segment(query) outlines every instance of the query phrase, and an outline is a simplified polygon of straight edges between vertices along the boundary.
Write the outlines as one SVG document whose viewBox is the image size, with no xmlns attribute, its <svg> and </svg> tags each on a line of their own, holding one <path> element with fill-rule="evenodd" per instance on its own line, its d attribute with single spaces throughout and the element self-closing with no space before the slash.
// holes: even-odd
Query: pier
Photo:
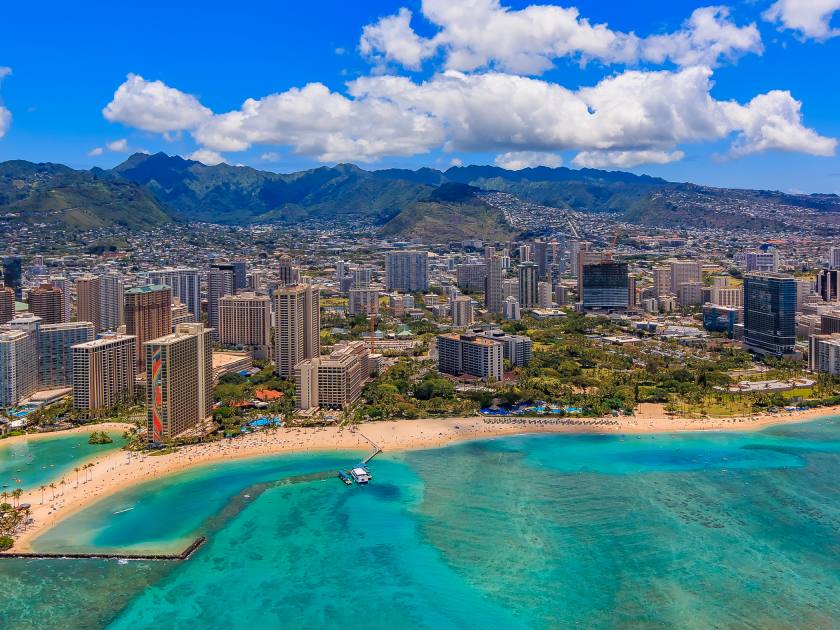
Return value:
<svg viewBox="0 0 840 630">
<path fill-rule="evenodd" d="M 374 451 L 361 461 L 361 465 L 365 466 L 376 456 L 384 450 L 381 447 L 375 443 L 366 436 L 359 431 L 359 435 L 360 435 L 374 447 Z"/>
<path fill-rule="evenodd" d="M 189 559 L 198 548 L 206 542 L 207 538 L 203 535 L 194 540 L 181 554 L 137 554 L 115 553 L 26 553 L 7 552 L 0 553 L 0 559 L 7 558 L 30 559 L 110 559 L 136 561 L 148 560 L 155 561 L 183 561 Z"/>
</svg>

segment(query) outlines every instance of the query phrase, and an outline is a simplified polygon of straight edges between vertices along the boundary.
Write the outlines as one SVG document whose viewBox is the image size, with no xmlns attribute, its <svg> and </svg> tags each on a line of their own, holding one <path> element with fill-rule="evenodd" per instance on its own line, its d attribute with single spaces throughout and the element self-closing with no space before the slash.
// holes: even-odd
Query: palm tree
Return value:
<svg viewBox="0 0 840 630">
<path fill-rule="evenodd" d="M 20 503 L 20 498 L 23 492 L 21 488 L 16 488 L 12 493 L 13 498 L 17 507 Z"/>
<path fill-rule="evenodd" d="M 80 470 L 80 467 L 77 466 L 73 468 L 76 474 L 76 486 L 77 488 L 79 484 L 79 480 L 78 478 Z"/>
<path fill-rule="evenodd" d="M 2 497 L 2 502 L 6 504 L 7 500 L 9 497 L 10 496 L 8 491 L 4 490 L 1 494 L 0 492 L 0 497 Z"/>
<path fill-rule="evenodd" d="M 42 493 L 42 498 L 41 503 L 43 506 L 44 502 L 44 494 L 47 487 L 45 484 L 42 484 L 39 489 Z"/>
<path fill-rule="evenodd" d="M 55 498 L 55 494 L 56 484 L 54 483 L 50 483 L 49 486 L 52 492 L 52 500 L 56 499 Z"/>
<path fill-rule="evenodd" d="M 65 478 L 62 477 L 62 478 L 59 485 L 62 486 L 61 490 L 61 494 L 63 497 L 64 492 L 63 485 L 64 487 L 66 483 Z"/>
</svg>

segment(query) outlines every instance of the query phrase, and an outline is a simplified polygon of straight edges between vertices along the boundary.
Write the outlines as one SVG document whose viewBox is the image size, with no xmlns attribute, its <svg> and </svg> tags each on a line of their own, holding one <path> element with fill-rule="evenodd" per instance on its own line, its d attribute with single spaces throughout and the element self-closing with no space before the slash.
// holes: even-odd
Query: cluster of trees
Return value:
<svg viewBox="0 0 840 630">
<path fill-rule="evenodd" d="M 0 503 L 0 551 L 5 551 L 11 548 L 14 543 L 14 537 L 19 531 L 30 519 L 30 509 L 26 504 L 21 508 L 20 499 L 22 495 L 22 490 L 18 488 L 10 492 L 4 490 L 0 496 L 3 500 Z"/>
<path fill-rule="evenodd" d="M 354 419 L 358 421 L 394 418 L 416 418 L 440 415 L 455 415 L 461 413 L 470 413 L 477 407 L 474 401 L 457 397 L 452 382 L 436 372 L 433 361 L 423 360 L 419 361 L 402 358 L 392 367 L 366 386 L 362 393 L 361 400 L 355 411 Z"/>
<path fill-rule="evenodd" d="M 109 444 L 113 443 L 113 439 L 104 431 L 96 432 L 94 431 L 89 438 L 88 443 L 94 445 Z"/>
<path fill-rule="evenodd" d="M 261 414 L 283 415 L 288 418 L 294 413 L 294 407 L 295 387 L 293 382 L 278 378 L 274 373 L 270 365 L 264 364 L 260 372 L 250 377 L 245 377 L 237 373 L 231 373 L 223 375 L 214 390 L 214 398 L 222 404 L 213 411 L 214 420 L 221 424 L 226 433 L 238 431 L 250 410 L 243 410 L 234 406 L 235 403 L 253 399 L 257 389 L 269 389 L 279 391 L 284 395 L 280 399 L 269 403 L 268 407 L 260 410 Z"/>
</svg>

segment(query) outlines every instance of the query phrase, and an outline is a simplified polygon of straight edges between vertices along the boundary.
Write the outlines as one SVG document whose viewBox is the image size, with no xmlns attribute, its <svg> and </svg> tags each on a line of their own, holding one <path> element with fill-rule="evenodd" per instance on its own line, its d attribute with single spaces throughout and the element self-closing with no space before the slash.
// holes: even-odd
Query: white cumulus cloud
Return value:
<svg viewBox="0 0 840 630">
<path fill-rule="evenodd" d="M 809 38 L 822 41 L 840 35 L 840 28 L 832 27 L 831 22 L 834 15 L 840 8 L 840 0 L 776 0 L 763 14 L 764 20 L 780 23 L 780 28 L 797 31 L 804 38 Z"/>
<path fill-rule="evenodd" d="M 496 165 L 509 170 L 519 170 L 538 166 L 557 167 L 562 166 L 563 162 L 562 157 L 553 153 L 530 151 L 516 151 L 512 152 L 507 152 L 496 156 L 494 162 Z"/>
<path fill-rule="evenodd" d="M 643 61 L 662 63 L 669 60 L 679 66 L 703 64 L 715 66 L 723 59 L 734 59 L 745 53 L 762 53 L 761 36 L 755 24 L 739 26 L 732 22 L 728 8 L 715 6 L 696 9 L 679 31 L 645 38 L 612 29 L 606 24 L 593 24 L 574 7 L 534 4 L 517 11 L 501 5 L 500 0 L 423 0 L 422 15 L 440 30 L 430 38 L 421 37 L 411 26 L 412 12 L 405 8 L 364 28 L 359 45 L 361 53 L 375 60 L 395 62 L 409 69 L 418 69 L 423 61 L 443 51 L 447 68 L 464 71 L 491 68 L 521 74 L 539 74 L 553 67 L 555 60 L 566 57 L 597 60 L 604 63 L 634 64 Z"/>
<path fill-rule="evenodd" d="M 197 161 L 209 166 L 213 166 L 225 162 L 225 158 L 215 151 L 204 149 L 199 149 L 184 157 L 187 159 Z"/>
<path fill-rule="evenodd" d="M 103 115 L 107 120 L 144 130 L 161 133 L 192 129 L 212 115 L 212 111 L 202 105 L 196 97 L 165 85 L 162 81 L 148 81 L 136 74 L 129 74 L 125 82 L 118 87 L 111 102 L 103 110 Z"/>
<path fill-rule="evenodd" d="M 684 156 L 683 151 L 633 150 L 626 151 L 584 151 L 577 154 L 572 161 L 574 165 L 583 168 L 630 168 L 643 164 L 664 164 L 681 160 Z"/>
<path fill-rule="evenodd" d="M 106 146 L 109 151 L 116 152 L 126 152 L 129 150 L 128 143 L 127 139 L 122 138 L 108 143 Z"/>
</svg>

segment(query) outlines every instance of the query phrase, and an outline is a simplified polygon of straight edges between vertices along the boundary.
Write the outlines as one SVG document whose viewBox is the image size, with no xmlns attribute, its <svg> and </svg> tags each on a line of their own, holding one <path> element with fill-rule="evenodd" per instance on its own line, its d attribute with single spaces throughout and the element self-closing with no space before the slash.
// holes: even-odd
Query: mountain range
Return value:
<svg viewBox="0 0 840 630">
<path fill-rule="evenodd" d="M 452 167 L 444 171 L 429 168 L 367 171 L 349 163 L 284 174 L 225 164 L 212 166 L 162 153 L 152 155 L 137 153 L 113 169 L 75 170 L 61 164 L 36 164 L 19 160 L 0 163 L 0 221 L 57 224 L 72 230 L 119 225 L 136 230 L 172 222 L 202 221 L 225 224 L 276 223 L 291 224 L 306 220 L 362 222 L 379 226 L 384 234 L 427 240 L 471 238 L 502 239 L 515 233 L 500 210 L 485 203 L 476 193 L 489 190 L 504 191 L 531 202 L 586 212 L 610 213 L 625 221 L 673 228 L 703 226 L 775 230 L 798 229 L 796 222 L 790 223 L 791 207 L 820 216 L 827 224 L 840 226 L 840 199 L 835 195 L 798 195 L 775 192 L 711 188 L 618 171 L 538 167 L 513 171 L 493 166 Z"/>
</svg>

